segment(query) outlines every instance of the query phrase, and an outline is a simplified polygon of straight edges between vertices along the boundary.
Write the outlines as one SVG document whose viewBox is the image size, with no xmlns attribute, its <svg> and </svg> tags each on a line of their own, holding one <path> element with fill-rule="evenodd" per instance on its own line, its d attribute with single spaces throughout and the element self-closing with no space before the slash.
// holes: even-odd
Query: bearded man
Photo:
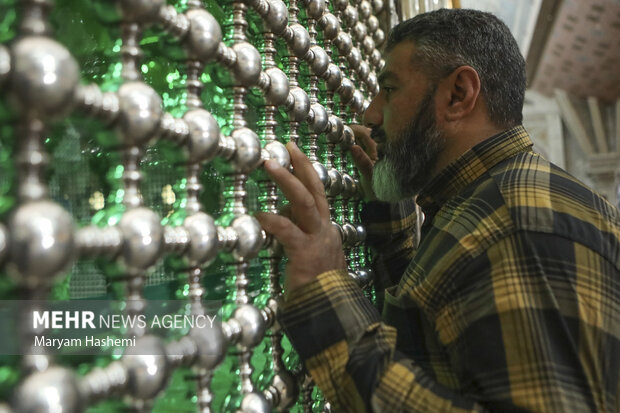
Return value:
<svg viewBox="0 0 620 413">
<path fill-rule="evenodd" d="M 525 63 L 507 27 L 493 15 L 471 10 L 442 10 L 417 16 L 398 25 L 390 32 L 386 52 L 386 64 L 379 77 L 381 89 L 364 114 L 365 127 L 354 127 L 359 145 L 351 153 L 371 189 L 363 215 L 375 255 L 379 291 L 385 288 L 381 315 L 348 275 L 338 233 L 332 227 L 323 188 L 308 159 L 292 144 L 288 144 L 294 175 L 269 160 L 264 166 L 291 203 L 291 217 L 259 213 L 261 224 L 281 242 L 289 258 L 280 321 L 317 384 L 337 412 L 439 412 L 449 411 L 620 412 L 620 215 L 614 207 L 564 171 L 534 153 L 529 136 L 521 125 L 525 83 Z M 411 197 L 416 196 L 425 218 L 417 249 L 413 238 L 414 209 Z"/>
</svg>

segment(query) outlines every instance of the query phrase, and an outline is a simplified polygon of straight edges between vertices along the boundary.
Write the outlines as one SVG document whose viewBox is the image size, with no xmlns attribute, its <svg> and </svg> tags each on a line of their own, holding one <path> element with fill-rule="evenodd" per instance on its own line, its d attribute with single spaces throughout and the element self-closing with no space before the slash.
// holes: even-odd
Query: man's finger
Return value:
<svg viewBox="0 0 620 413">
<path fill-rule="evenodd" d="M 289 203 L 278 208 L 278 213 L 281 217 L 282 216 L 286 217 L 290 219 L 292 216 L 292 212 Z"/>
<path fill-rule="evenodd" d="M 301 230 L 306 232 L 310 232 L 314 229 L 319 228 L 321 223 L 321 216 L 314 197 L 303 183 L 299 179 L 284 168 L 275 160 L 267 160 L 264 165 L 265 170 L 271 178 L 279 187 L 282 191 L 285 197 L 289 200 L 293 218 Z"/>
<path fill-rule="evenodd" d="M 324 187 L 319 178 L 311 162 L 306 156 L 293 142 L 289 142 L 286 146 L 290 154 L 295 176 L 302 182 L 315 199 L 316 205 L 320 215 L 324 218 L 329 218 L 329 208 L 325 194 Z"/>
<path fill-rule="evenodd" d="M 266 232 L 271 234 L 286 248 L 290 248 L 303 242 L 303 232 L 292 222 L 287 218 L 276 214 L 264 212 L 255 213 L 255 218 L 258 220 L 262 227 Z"/>
<path fill-rule="evenodd" d="M 377 154 L 376 143 L 371 137 L 371 129 L 361 125 L 353 124 L 349 125 L 353 131 L 355 136 L 356 143 L 363 148 L 372 161 L 377 161 Z"/>
<path fill-rule="evenodd" d="M 359 170 L 362 175 L 367 179 L 371 179 L 374 164 L 370 158 L 362 148 L 358 146 L 352 146 L 350 150 L 353 161 L 356 166 Z"/>
</svg>

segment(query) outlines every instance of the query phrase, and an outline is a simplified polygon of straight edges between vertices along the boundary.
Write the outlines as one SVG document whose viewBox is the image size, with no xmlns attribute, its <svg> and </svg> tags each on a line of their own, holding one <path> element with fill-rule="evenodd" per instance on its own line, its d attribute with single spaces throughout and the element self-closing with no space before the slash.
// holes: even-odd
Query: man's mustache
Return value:
<svg viewBox="0 0 620 413">
<path fill-rule="evenodd" d="M 385 132 L 382 128 L 376 127 L 371 129 L 371 139 L 378 143 L 381 143 L 386 141 L 386 137 Z"/>
</svg>

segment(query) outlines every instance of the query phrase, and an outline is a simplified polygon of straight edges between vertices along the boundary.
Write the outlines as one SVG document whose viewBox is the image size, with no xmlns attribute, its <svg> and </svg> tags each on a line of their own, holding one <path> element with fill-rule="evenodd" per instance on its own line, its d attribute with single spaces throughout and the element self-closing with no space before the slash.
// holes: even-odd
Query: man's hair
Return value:
<svg viewBox="0 0 620 413">
<path fill-rule="evenodd" d="M 524 59 L 520 52 L 516 41 L 505 24 L 495 16 L 489 13 L 465 9 L 443 9 L 418 15 L 395 26 L 388 35 L 387 51 L 403 41 L 412 41 L 416 47 L 415 63 L 420 65 L 421 70 L 435 82 L 448 75 L 460 66 L 467 65 L 473 67 L 478 73 L 481 83 L 481 94 L 485 99 L 490 120 L 497 126 L 506 128 L 521 124 L 526 80 Z"/>
</svg>

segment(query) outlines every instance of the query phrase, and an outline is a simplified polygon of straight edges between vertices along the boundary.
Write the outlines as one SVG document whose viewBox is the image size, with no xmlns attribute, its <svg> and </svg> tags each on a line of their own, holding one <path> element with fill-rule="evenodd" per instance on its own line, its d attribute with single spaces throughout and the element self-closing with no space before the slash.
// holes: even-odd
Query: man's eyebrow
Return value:
<svg viewBox="0 0 620 413">
<path fill-rule="evenodd" d="M 398 80 L 398 76 L 393 72 L 389 71 L 384 71 L 386 72 L 381 72 L 378 77 L 378 82 L 381 86 L 385 81 L 390 80 Z"/>
</svg>

